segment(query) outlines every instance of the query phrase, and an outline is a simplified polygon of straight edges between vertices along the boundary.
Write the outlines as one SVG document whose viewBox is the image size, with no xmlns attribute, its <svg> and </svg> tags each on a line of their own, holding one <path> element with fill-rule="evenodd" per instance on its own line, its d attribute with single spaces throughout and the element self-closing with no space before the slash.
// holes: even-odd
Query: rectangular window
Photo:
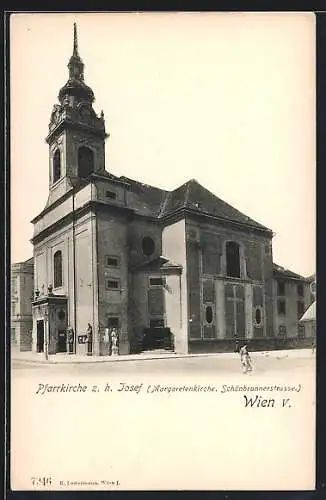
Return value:
<svg viewBox="0 0 326 500">
<path fill-rule="evenodd" d="M 164 286 L 166 283 L 166 279 L 161 277 L 156 277 L 158 278 L 150 278 L 149 283 L 150 281 L 150 286 Z"/>
<path fill-rule="evenodd" d="M 299 284 L 298 286 L 297 284 L 297 293 L 299 297 L 303 297 L 304 295 L 304 291 L 303 284 Z"/>
<path fill-rule="evenodd" d="M 278 290 L 277 294 L 280 296 L 284 296 L 285 294 L 285 283 L 281 281 L 279 281 L 278 283 L 277 281 Z"/>
<path fill-rule="evenodd" d="M 115 267 L 115 268 L 119 266 L 119 261 L 118 257 L 108 256 L 106 258 L 106 266 L 111 267 Z"/>
<path fill-rule="evenodd" d="M 15 328 L 11 328 L 11 341 L 14 345 L 15 344 L 17 343 L 16 338 L 16 333 Z"/>
<path fill-rule="evenodd" d="M 107 320 L 107 327 L 110 328 L 119 328 L 119 318 L 117 317 L 113 317 L 109 316 Z"/>
<path fill-rule="evenodd" d="M 304 302 L 300 301 L 298 301 L 297 304 L 297 315 L 299 319 L 301 318 L 304 313 Z"/>
<path fill-rule="evenodd" d="M 11 315 L 14 316 L 16 315 L 16 304 L 17 303 L 13 302 L 11 304 Z"/>
<path fill-rule="evenodd" d="M 285 300 L 279 300 L 278 303 L 278 314 L 282 314 L 285 315 L 286 313 L 286 305 Z"/>
<path fill-rule="evenodd" d="M 106 289 L 114 289 L 116 290 L 120 288 L 120 284 L 118 279 L 110 279 L 106 280 Z"/>
<path fill-rule="evenodd" d="M 165 324 L 164 323 L 164 319 L 160 318 L 162 319 L 151 319 L 150 322 L 150 328 L 164 328 Z"/>
<path fill-rule="evenodd" d="M 305 326 L 302 324 L 301 323 L 298 327 L 298 337 L 301 338 L 305 338 Z"/>
<path fill-rule="evenodd" d="M 13 294 L 17 292 L 17 277 L 12 277 L 11 280 L 11 293 Z"/>
<path fill-rule="evenodd" d="M 214 280 L 210 279 L 204 279 L 202 283 L 202 292 L 203 302 L 215 303 L 215 285 Z"/>
<path fill-rule="evenodd" d="M 109 191 L 107 189 L 106 194 L 106 198 L 111 199 L 116 199 L 116 195 L 117 196 L 115 192 Z"/>
<path fill-rule="evenodd" d="M 279 328 L 279 335 L 283 337 L 286 337 L 286 332 L 287 334 L 286 327 L 287 326 L 280 325 Z"/>
</svg>

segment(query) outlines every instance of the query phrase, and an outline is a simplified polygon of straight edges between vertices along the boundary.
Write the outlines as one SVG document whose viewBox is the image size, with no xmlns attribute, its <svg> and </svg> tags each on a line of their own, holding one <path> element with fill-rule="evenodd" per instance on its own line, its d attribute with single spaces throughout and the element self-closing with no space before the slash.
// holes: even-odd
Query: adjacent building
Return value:
<svg viewBox="0 0 326 500">
<path fill-rule="evenodd" d="M 289 270 L 275 264 L 273 265 L 274 284 L 274 308 L 275 330 L 280 339 L 303 339 L 307 337 L 303 327 L 300 323 L 301 318 L 312 302 L 311 289 L 311 280 L 303 277 Z"/>
<path fill-rule="evenodd" d="M 32 349 L 32 328 L 33 324 L 32 317 L 32 304 L 34 289 L 34 268 L 33 257 L 25 262 L 15 263 L 11 265 L 11 346 L 21 351 L 28 351 Z"/>
<path fill-rule="evenodd" d="M 308 338 L 316 339 L 316 280 L 316 276 L 315 274 L 308 278 L 310 285 L 310 290 L 312 302 L 301 318 L 299 323 L 299 327 L 301 331 L 301 336 Z"/>
<path fill-rule="evenodd" d="M 67 351 L 67 329 L 73 333 L 73 345 L 68 348 L 80 355 L 86 353 L 83 337 L 91 326 L 91 354 L 108 354 L 107 329 L 117 329 L 119 336 L 119 354 L 123 355 L 163 344 L 180 353 L 232 350 L 236 339 L 250 339 L 254 348 L 274 346 L 280 331 L 287 336 L 295 335 L 300 302 L 307 303 L 305 278 L 280 275 L 273 263 L 271 230 L 240 212 L 216 196 L 193 179 L 171 191 L 156 188 L 126 177 L 117 177 L 105 169 L 105 142 L 108 137 L 103 112 L 98 116 L 93 109 L 94 93 L 85 83 L 83 62 L 78 52 L 77 33 L 75 25 L 73 52 L 68 64 L 69 76 L 67 83 L 60 89 L 57 103 L 53 107 L 46 139 L 49 146 L 49 196 L 44 210 L 33 219 L 33 232 L 35 287 L 33 306 L 33 351 L 54 353 Z M 275 307 L 283 297 L 286 303 L 285 313 Z M 286 282 L 284 289 L 278 287 L 278 282 Z"/>
</svg>

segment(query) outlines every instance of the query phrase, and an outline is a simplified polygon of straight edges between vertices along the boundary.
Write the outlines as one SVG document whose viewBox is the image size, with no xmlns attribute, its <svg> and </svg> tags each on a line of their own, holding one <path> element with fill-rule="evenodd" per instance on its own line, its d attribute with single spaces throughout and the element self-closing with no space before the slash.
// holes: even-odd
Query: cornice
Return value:
<svg viewBox="0 0 326 500">
<path fill-rule="evenodd" d="M 190 217 L 201 220 L 203 219 L 210 220 L 221 225 L 227 226 L 231 226 L 241 230 L 245 229 L 260 233 L 272 237 L 273 233 L 270 229 L 266 228 L 261 228 L 253 225 L 227 219 L 220 217 L 204 212 L 194 210 L 187 208 L 181 207 L 181 208 L 159 219 L 163 225 L 167 225 L 167 223 L 171 223 L 173 221 L 177 222 L 183 218 Z"/>
<path fill-rule="evenodd" d="M 79 130 L 83 132 L 87 132 L 92 135 L 105 139 L 109 137 L 109 134 L 106 133 L 105 130 L 98 129 L 82 123 L 80 122 L 75 122 L 67 119 L 63 119 L 47 136 L 44 140 L 50 145 L 58 134 L 59 135 L 63 130 L 68 129 L 72 129 Z"/>
</svg>

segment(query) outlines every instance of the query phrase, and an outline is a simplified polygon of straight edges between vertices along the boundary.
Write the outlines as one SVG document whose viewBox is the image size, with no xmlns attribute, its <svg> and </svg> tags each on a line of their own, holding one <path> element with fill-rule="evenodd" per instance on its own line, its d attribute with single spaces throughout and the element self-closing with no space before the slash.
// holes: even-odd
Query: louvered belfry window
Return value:
<svg viewBox="0 0 326 500">
<path fill-rule="evenodd" d="M 78 149 L 78 176 L 81 178 L 87 178 L 94 170 L 94 153 L 90 148 L 83 146 Z"/>
</svg>

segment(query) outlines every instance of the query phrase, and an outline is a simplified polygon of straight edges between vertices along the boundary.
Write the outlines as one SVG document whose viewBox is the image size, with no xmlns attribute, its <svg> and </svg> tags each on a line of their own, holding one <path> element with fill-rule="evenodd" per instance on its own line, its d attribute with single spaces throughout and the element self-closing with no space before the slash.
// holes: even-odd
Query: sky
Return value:
<svg viewBox="0 0 326 500">
<path fill-rule="evenodd" d="M 11 17 L 10 49 L 11 161 L 11 262 L 24 261 L 32 256 L 33 225 L 29 222 L 44 209 L 48 194 L 48 146 L 45 142 L 51 111 L 60 89 L 68 79 L 67 65 L 73 48 L 73 22 L 78 24 L 79 53 L 85 65 L 85 81 L 95 92 L 94 110 L 98 113 L 103 109 L 109 135 L 106 145 L 106 171 L 170 190 L 193 178 L 219 197 L 252 218 L 273 230 L 273 256 L 275 262 L 305 276 L 315 273 L 315 170 L 316 162 L 315 95 L 315 18 L 313 13 L 91 13 L 16 14 Z"/>
</svg>

